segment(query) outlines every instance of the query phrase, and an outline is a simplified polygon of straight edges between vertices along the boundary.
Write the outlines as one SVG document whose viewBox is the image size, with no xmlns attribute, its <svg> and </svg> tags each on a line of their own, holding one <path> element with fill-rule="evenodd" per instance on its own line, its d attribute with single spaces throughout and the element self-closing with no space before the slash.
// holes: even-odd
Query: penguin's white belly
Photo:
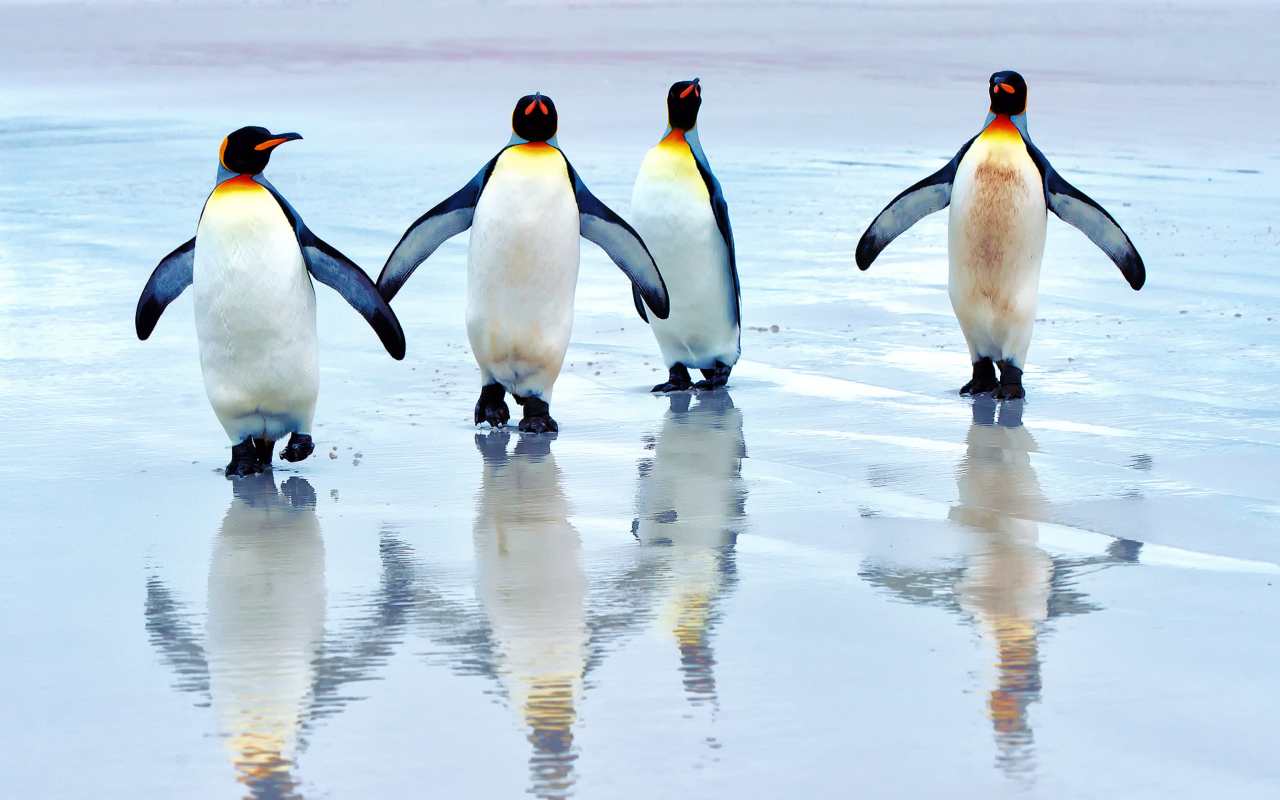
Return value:
<svg viewBox="0 0 1280 800">
<path fill-rule="evenodd" d="M 249 436 L 276 440 L 291 432 L 309 433 L 318 391 L 319 362 L 314 291 L 292 227 L 274 197 L 264 188 L 245 178 L 235 178 L 222 183 L 208 200 L 198 228 L 193 269 L 193 292 L 196 327 L 206 391 L 213 408 L 232 441 L 238 442 Z"/>
<path fill-rule="evenodd" d="M 537 396 L 548 402 L 570 341 L 580 254 L 579 212 L 563 156 L 551 146 L 526 144 L 509 148 L 501 155 L 475 208 L 468 255 L 468 294 L 466 318 L 469 341 L 486 385 L 495 380 L 516 396 Z"/>
<path fill-rule="evenodd" d="M 667 286 L 671 312 L 665 321 L 650 315 L 650 323 L 668 368 L 679 362 L 690 368 L 710 369 L 717 360 L 729 366 L 736 364 L 740 349 L 740 331 L 732 313 L 737 301 L 730 273 L 728 249 L 716 223 L 707 189 L 687 145 L 681 140 L 676 147 L 665 140 L 646 155 L 634 188 L 631 209 L 631 222 L 651 252 Z"/>
<path fill-rule="evenodd" d="M 1006 123 L 1011 132 L 1001 129 L 997 120 L 972 144 L 959 166 L 953 185 L 949 219 L 949 294 L 974 360 L 984 357 L 1009 361 L 1020 368 L 1024 365 L 1036 313 L 1039 273 L 1045 242 L 1047 215 L 1041 176 L 1015 127 Z"/>
</svg>

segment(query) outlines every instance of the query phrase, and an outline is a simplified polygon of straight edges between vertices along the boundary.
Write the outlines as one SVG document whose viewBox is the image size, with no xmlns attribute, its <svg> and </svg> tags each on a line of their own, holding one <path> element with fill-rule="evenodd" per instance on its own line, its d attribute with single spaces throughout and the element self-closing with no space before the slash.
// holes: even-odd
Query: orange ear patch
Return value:
<svg viewBox="0 0 1280 800">
<path fill-rule="evenodd" d="M 224 158 L 225 154 L 225 151 L 228 141 L 225 137 L 220 146 L 219 153 L 219 160 L 221 165 L 225 168 L 230 169 L 226 167 Z"/>
</svg>

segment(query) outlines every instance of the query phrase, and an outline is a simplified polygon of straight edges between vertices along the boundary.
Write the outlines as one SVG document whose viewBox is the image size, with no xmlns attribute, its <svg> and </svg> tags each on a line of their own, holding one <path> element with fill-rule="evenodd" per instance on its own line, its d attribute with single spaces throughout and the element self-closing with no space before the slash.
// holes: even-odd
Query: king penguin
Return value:
<svg viewBox="0 0 1280 800">
<path fill-rule="evenodd" d="M 701 147 L 696 128 L 701 89 L 699 79 L 674 83 L 667 94 L 668 126 L 660 142 L 645 157 L 634 186 L 631 209 L 632 221 L 658 263 L 670 293 L 671 311 L 669 318 L 648 320 L 638 292 L 635 297 L 637 311 L 651 326 L 670 374 L 667 382 L 654 387 L 653 392 L 687 391 L 692 388 L 708 390 L 725 386 L 740 354 L 740 293 L 733 238 L 724 195 Z M 705 379 L 694 384 L 689 376 L 689 368 L 700 369 Z"/>
<path fill-rule="evenodd" d="M 234 445 L 226 476 L 244 476 L 270 469 L 275 440 L 291 435 L 280 457 L 292 462 L 306 458 L 314 450 L 310 432 L 318 392 L 319 362 L 314 289 L 308 274 L 339 292 L 366 319 L 394 359 L 405 357 L 405 339 L 397 318 L 364 271 L 311 232 L 294 209 L 262 175 L 275 146 L 303 137 L 295 133 L 273 134 L 261 127 L 244 127 L 222 140 L 216 185 L 202 209 L 196 236 L 165 257 L 153 272 L 138 302 L 134 321 L 139 339 L 147 340 L 166 307 L 188 286 L 193 286 L 193 302 L 203 378 L 210 403 Z"/>
<path fill-rule="evenodd" d="M 518 429 L 532 433 L 556 432 L 559 426 L 549 413 L 553 385 L 561 369 L 571 333 L 580 251 L 579 236 L 598 244 L 625 273 L 656 318 L 668 317 L 668 295 L 663 279 L 649 251 L 635 230 L 591 193 L 561 151 L 556 138 L 558 119 L 553 100 L 539 93 L 520 98 L 512 115 L 513 138 L 467 185 L 413 222 L 389 257 L 376 285 L 389 303 L 417 267 L 447 239 L 470 228 L 466 325 L 470 345 L 480 368 L 482 388 L 473 419 L 497 428 L 510 420 L 504 394 L 509 391 L 525 411 Z"/>
<path fill-rule="evenodd" d="M 1145 265 L 1129 238 L 1106 210 L 1063 179 L 1030 140 L 1026 120 L 1027 84 L 1018 72 L 1004 71 L 991 75 L 989 115 L 981 133 L 966 143 L 945 167 L 901 193 L 873 221 L 857 245 L 856 262 L 863 271 L 890 242 L 924 216 L 949 206 L 949 297 L 971 353 L 972 379 L 959 390 L 963 396 L 991 392 L 996 399 L 1017 399 L 1026 395 L 1021 382 L 1036 312 L 1039 275 L 1046 234 L 1047 209 L 1080 230 L 1112 259 L 1135 291 L 1145 283 Z M 994 366 L 1000 366 L 999 381 Z"/>
</svg>

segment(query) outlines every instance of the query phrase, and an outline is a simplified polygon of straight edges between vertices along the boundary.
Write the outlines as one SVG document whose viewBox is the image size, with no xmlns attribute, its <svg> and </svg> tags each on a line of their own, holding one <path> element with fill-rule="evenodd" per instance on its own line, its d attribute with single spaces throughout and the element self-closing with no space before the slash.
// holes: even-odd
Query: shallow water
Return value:
<svg viewBox="0 0 1280 800">
<path fill-rule="evenodd" d="M 322 373 L 314 457 L 254 479 L 224 480 L 227 443 L 202 393 L 189 295 L 172 304 L 147 343 L 133 337 L 133 304 L 157 258 L 192 235 L 227 114 L 134 106 L 115 113 L 61 109 L 10 116 L 0 123 L 0 397 L 5 413 L 0 546 L 0 675 L 8 689 L 1 761 L 13 797 L 653 797 L 865 796 L 1271 798 L 1279 786 L 1277 665 L 1280 660 L 1280 296 L 1275 158 L 1198 158 L 1166 138 L 1102 152 L 1042 145 L 1058 170 L 1115 214 L 1145 256 L 1150 280 L 1138 294 L 1081 234 L 1051 219 L 1025 404 L 959 399 L 968 359 L 945 290 L 945 221 L 937 214 L 894 243 L 866 274 L 852 266 L 855 239 L 882 204 L 951 155 L 883 141 L 828 147 L 734 145 L 723 129 L 702 139 L 729 199 L 741 261 L 744 353 L 728 391 L 661 398 L 646 391 L 662 378 L 656 345 L 634 312 L 624 277 L 586 243 L 573 340 L 552 408 L 562 430 L 554 439 L 472 427 L 477 377 L 461 323 L 466 237 L 446 244 L 396 298 L 410 354 L 393 363 L 366 325 L 329 289 L 318 287 Z M 468 179 L 506 139 L 500 130 L 427 148 L 403 140 L 351 142 L 352 120 L 312 112 L 302 142 L 280 149 L 267 173 L 317 233 L 374 272 L 408 222 Z M 622 213 L 643 151 L 565 122 L 564 149 L 595 193 Z"/>
</svg>

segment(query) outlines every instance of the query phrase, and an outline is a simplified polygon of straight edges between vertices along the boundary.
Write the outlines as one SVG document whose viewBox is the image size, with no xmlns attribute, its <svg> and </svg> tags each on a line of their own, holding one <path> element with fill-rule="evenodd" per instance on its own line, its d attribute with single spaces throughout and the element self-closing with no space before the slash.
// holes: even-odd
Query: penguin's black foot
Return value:
<svg viewBox="0 0 1280 800">
<path fill-rule="evenodd" d="M 694 387 L 693 382 L 685 365 L 678 363 L 669 369 L 669 378 L 667 382 L 653 387 L 652 392 L 657 393 L 688 391 Z"/>
<path fill-rule="evenodd" d="M 1021 382 L 1023 371 L 1007 362 L 1001 360 L 999 364 L 1001 373 L 999 386 L 993 392 L 992 396 L 998 400 L 1012 400 L 1025 398 L 1025 391 Z"/>
<path fill-rule="evenodd" d="M 694 388 L 704 391 L 708 391 L 725 387 L 726 385 L 732 368 L 717 359 L 711 369 L 706 369 L 700 370 L 705 379 L 696 383 Z"/>
<path fill-rule="evenodd" d="M 476 425 L 487 422 L 495 429 L 503 426 L 510 420 L 510 411 L 504 399 L 505 391 L 501 384 L 494 382 L 483 387 L 475 408 L 474 421 Z"/>
<path fill-rule="evenodd" d="M 989 357 L 984 357 L 973 363 L 972 379 L 959 390 L 959 395 L 976 395 L 993 391 L 1001 385 L 996 376 L 995 366 Z"/>
<path fill-rule="evenodd" d="M 280 456 L 283 460 L 290 462 L 297 462 L 306 459 L 315 450 L 311 435 L 294 432 L 285 448 L 281 451 Z"/>
<path fill-rule="evenodd" d="M 524 407 L 524 415 L 518 426 L 519 431 L 525 433 L 551 433 L 558 432 L 558 425 L 549 413 L 549 405 L 540 398 L 532 396 L 528 397 L 516 397 L 517 402 Z"/>
<path fill-rule="evenodd" d="M 272 464 L 275 441 L 262 438 L 253 438 L 253 443 L 258 460 L 268 467 Z"/>
<path fill-rule="evenodd" d="M 247 437 L 246 439 L 232 448 L 232 458 L 225 470 L 225 477 L 241 477 L 258 474 L 270 469 L 270 449 L 267 450 L 268 460 L 264 460 L 261 456 L 258 442 L 264 440 L 255 440 Z M 268 449 L 272 445 L 268 444 Z"/>
</svg>

